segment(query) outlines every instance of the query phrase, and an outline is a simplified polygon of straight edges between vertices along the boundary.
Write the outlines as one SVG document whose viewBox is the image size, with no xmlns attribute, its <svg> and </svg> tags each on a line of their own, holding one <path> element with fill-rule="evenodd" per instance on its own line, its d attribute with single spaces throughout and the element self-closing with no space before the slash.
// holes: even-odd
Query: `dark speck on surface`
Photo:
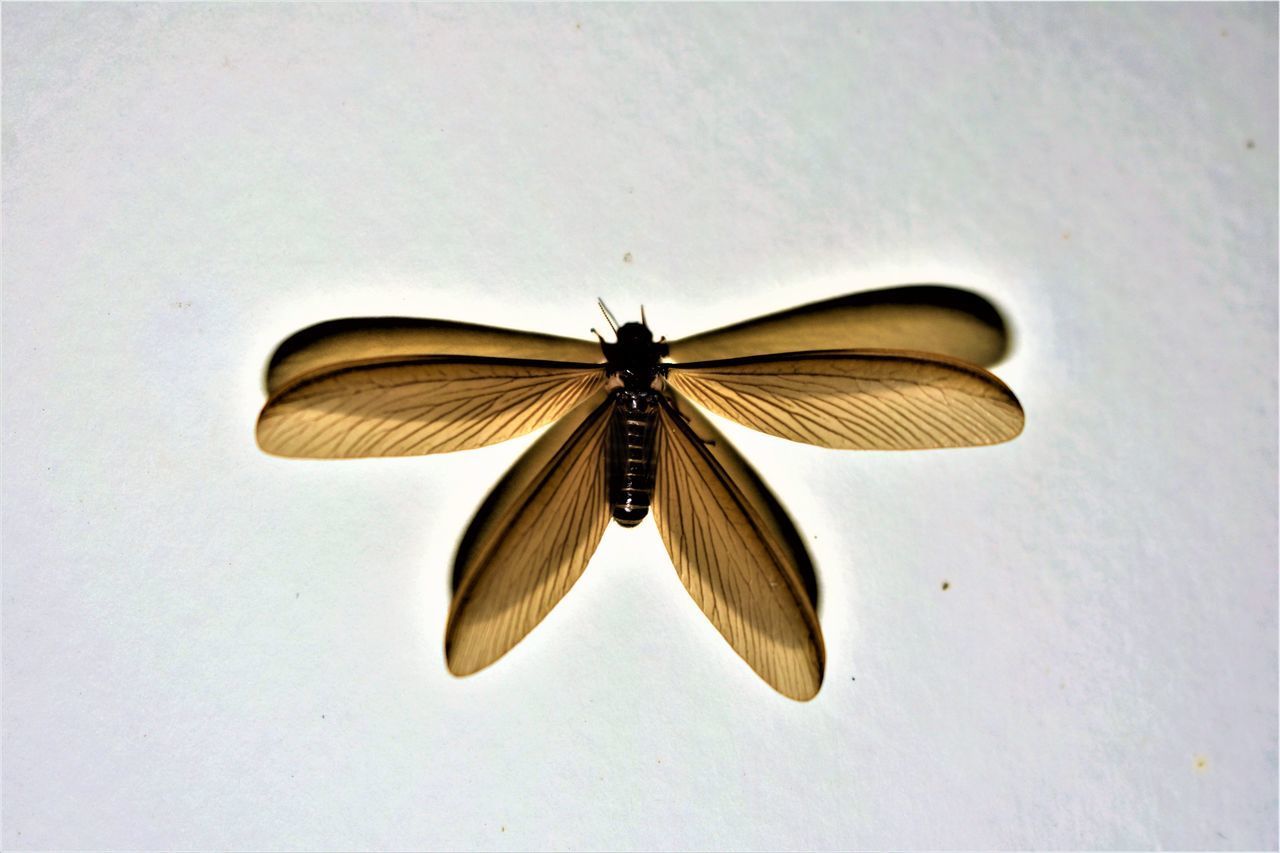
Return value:
<svg viewBox="0 0 1280 853">
<path fill-rule="evenodd" d="M 941 588 L 944 592 L 949 589 L 950 585 L 949 581 L 944 580 L 941 584 Z"/>
<path fill-rule="evenodd" d="M 1253 149 L 1256 147 L 1253 139 L 1247 139 L 1245 145 L 1246 149 Z"/>
<path fill-rule="evenodd" d="M 633 255 L 629 252 L 625 252 L 623 258 L 624 263 L 631 263 L 633 260 Z"/>
</svg>

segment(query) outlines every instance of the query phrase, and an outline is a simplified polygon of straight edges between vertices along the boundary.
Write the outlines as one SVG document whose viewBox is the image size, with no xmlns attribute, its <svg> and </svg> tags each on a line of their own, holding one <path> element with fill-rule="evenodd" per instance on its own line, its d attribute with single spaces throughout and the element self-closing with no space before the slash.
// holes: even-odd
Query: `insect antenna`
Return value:
<svg viewBox="0 0 1280 853">
<path fill-rule="evenodd" d="M 602 299 L 598 298 L 597 302 L 605 318 L 616 335 L 618 329 L 618 325 L 615 318 L 605 304 Z"/>
<path fill-rule="evenodd" d="M 647 319 L 646 321 L 644 306 L 640 305 L 641 324 L 647 326 Z"/>
</svg>

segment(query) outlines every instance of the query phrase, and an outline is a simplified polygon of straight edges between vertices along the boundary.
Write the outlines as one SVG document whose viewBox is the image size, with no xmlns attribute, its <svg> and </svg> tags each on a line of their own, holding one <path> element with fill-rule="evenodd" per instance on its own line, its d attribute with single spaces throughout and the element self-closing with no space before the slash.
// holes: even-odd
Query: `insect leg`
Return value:
<svg viewBox="0 0 1280 853">
<path fill-rule="evenodd" d="M 680 401 L 673 397 L 666 397 L 671 406 L 672 410 L 686 422 L 690 422 L 691 418 L 680 410 Z M 699 441 L 708 446 L 714 446 L 716 443 L 715 439 L 708 439 L 697 436 Z"/>
</svg>

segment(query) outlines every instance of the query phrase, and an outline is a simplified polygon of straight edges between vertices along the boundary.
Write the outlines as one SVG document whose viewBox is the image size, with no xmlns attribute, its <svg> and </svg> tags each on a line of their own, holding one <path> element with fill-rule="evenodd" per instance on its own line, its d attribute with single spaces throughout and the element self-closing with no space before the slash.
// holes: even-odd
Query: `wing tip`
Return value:
<svg viewBox="0 0 1280 853">
<path fill-rule="evenodd" d="M 1014 440 L 1024 432 L 1026 423 L 1025 413 L 1019 404 L 1016 410 L 1017 415 L 1016 420 L 1011 426 L 1011 432 L 1001 443 Z"/>
<path fill-rule="evenodd" d="M 267 421 L 265 408 L 255 423 L 254 434 L 255 443 L 259 450 L 269 455 L 278 456 L 283 456 L 279 448 L 274 446 L 270 428 Z"/>
<path fill-rule="evenodd" d="M 783 691 L 779 691 L 787 698 L 800 703 L 806 703 L 812 701 L 820 691 L 821 684 L 819 683 L 805 693 L 790 693 Z"/>
<path fill-rule="evenodd" d="M 270 456 L 289 459 L 310 458 L 324 458 L 306 455 L 290 448 L 286 443 L 280 441 L 268 415 L 268 409 L 264 408 L 255 424 L 254 437 L 256 445 L 260 451 Z"/>
<path fill-rule="evenodd" d="M 798 702 L 805 703 L 814 699 L 820 691 L 823 681 L 822 673 L 818 672 L 814 680 L 787 686 L 770 683 L 775 690 L 787 698 Z"/>
<path fill-rule="evenodd" d="M 446 653 L 446 667 L 451 675 L 458 678 L 464 678 L 474 674 L 487 667 L 487 664 L 483 665 L 473 666 L 465 664 L 456 658 Z"/>
<path fill-rule="evenodd" d="M 444 653 L 446 666 L 451 675 L 462 678 L 472 675 L 488 667 L 503 655 L 495 656 L 481 654 L 481 650 L 464 641 L 460 642 L 457 636 L 457 626 L 451 621 L 447 630 L 444 645 Z"/>
<path fill-rule="evenodd" d="M 1004 410 L 998 413 L 1003 424 L 1004 428 L 988 445 L 996 445 L 1012 441 L 1022 434 L 1025 428 L 1026 420 L 1025 410 L 1016 395 L 1001 381 L 1000 386 L 1004 393 L 998 402 L 1000 408 Z"/>
<path fill-rule="evenodd" d="M 455 619 L 450 619 L 446 631 L 444 646 L 444 654 L 446 667 L 452 676 L 459 678 L 465 678 L 488 668 L 506 656 L 523 637 L 508 645 L 495 651 L 494 643 L 486 641 L 486 635 L 476 630 L 478 626 L 473 625 L 469 631 L 459 625 Z M 502 645 L 500 639 L 498 645 Z"/>
<path fill-rule="evenodd" d="M 800 655 L 804 655 L 807 659 L 792 658 L 783 664 L 777 659 L 753 661 L 745 655 L 737 647 L 730 644 L 733 650 L 761 680 L 782 696 L 797 702 L 808 702 L 815 698 L 820 691 L 824 681 L 825 667 L 825 653 L 821 645 L 815 645 L 806 652 L 796 649 Z"/>
</svg>

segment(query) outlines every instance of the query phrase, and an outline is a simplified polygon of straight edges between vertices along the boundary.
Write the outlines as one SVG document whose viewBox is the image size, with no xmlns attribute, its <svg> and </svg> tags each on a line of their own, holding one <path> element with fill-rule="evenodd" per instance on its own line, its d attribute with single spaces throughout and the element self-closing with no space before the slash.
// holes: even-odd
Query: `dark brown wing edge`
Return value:
<svg viewBox="0 0 1280 853">
<path fill-rule="evenodd" d="M 721 434 L 686 401 L 673 392 L 671 400 L 663 398 L 659 423 L 658 465 L 653 507 L 655 521 L 682 582 L 713 625 L 754 671 L 781 693 L 800 702 L 812 698 L 820 689 L 826 656 L 816 610 L 816 584 L 812 563 L 791 521 L 758 477 Z"/>
<path fill-rule="evenodd" d="M 892 349 L 937 353 L 990 368 L 1007 354 L 1010 336 L 1005 321 L 993 303 L 974 292 L 944 285 L 906 285 L 845 295 L 774 313 L 670 342 L 670 358 L 677 363 L 819 349 Z"/>
<path fill-rule="evenodd" d="M 481 505 L 459 545 L 454 568 L 454 595 L 446 630 L 445 653 L 450 671 L 459 676 L 473 673 L 496 661 L 533 629 L 573 585 L 591 558 L 610 520 L 604 449 L 613 402 L 602 389 L 557 423 L 522 455 Z"/>
<path fill-rule="evenodd" d="M 358 317 L 326 321 L 303 329 L 289 336 L 276 349 L 269 361 L 263 380 L 269 395 L 290 381 L 308 373 L 350 362 L 385 358 L 447 355 L 550 360 L 577 363 L 595 363 L 604 360 L 599 345 L 594 342 L 497 327 L 441 320 L 398 317 Z"/>
</svg>

